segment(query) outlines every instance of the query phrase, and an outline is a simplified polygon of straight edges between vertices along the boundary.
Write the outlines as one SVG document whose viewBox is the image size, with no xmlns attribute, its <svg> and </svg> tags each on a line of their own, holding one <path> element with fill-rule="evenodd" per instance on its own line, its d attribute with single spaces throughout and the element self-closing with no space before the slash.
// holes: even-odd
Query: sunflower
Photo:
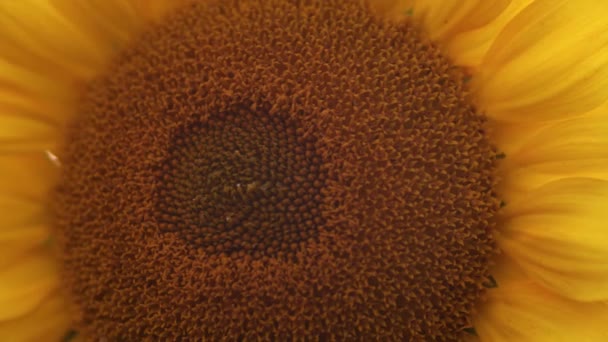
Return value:
<svg viewBox="0 0 608 342">
<path fill-rule="evenodd" d="M 0 230 L 0 341 L 139 340 L 361 340 L 608 341 L 608 229 L 605 223 L 608 189 L 608 2 L 597 0 L 340 1 L 336 0 L 139 1 L 135 0 L 35 0 L 0 2 L 0 171 L 2 216 Z"/>
</svg>

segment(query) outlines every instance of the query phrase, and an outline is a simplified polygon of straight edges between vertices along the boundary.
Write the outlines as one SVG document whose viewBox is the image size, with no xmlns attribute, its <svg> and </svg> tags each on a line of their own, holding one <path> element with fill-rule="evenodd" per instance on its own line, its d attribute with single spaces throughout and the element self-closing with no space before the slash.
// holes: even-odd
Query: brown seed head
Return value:
<svg viewBox="0 0 608 342">
<path fill-rule="evenodd" d="M 482 290 L 494 244 L 490 233 L 498 204 L 493 193 L 495 154 L 482 130 L 484 121 L 468 101 L 461 75 L 412 23 L 396 25 L 381 22 L 355 0 L 255 0 L 220 2 L 216 5 L 192 4 L 146 34 L 113 65 L 104 78 L 91 85 L 70 130 L 62 157 L 63 171 L 55 202 L 56 224 L 61 234 L 66 284 L 79 311 L 79 325 L 88 335 L 122 341 L 219 339 L 238 340 L 454 340 L 459 337 Z"/>
</svg>

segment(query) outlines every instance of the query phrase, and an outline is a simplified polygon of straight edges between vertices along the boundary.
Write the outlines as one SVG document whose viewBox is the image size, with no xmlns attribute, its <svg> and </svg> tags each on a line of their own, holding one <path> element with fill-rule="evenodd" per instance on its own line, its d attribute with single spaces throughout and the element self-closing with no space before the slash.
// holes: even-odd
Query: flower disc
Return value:
<svg viewBox="0 0 608 342">
<path fill-rule="evenodd" d="M 285 117 L 279 113 L 271 116 L 264 110 L 253 112 L 249 110 L 235 108 L 232 112 L 209 116 L 204 122 L 189 126 L 175 135 L 167 160 L 159 170 L 159 191 L 157 195 L 157 217 L 161 231 L 178 233 L 187 242 L 212 254 L 223 254 L 240 258 L 247 254 L 255 258 L 265 256 L 294 257 L 301 243 L 318 237 L 318 227 L 324 222 L 320 210 L 322 199 L 322 190 L 327 176 L 315 147 L 315 141 L 312 136 L 304 138 L 289 116 Z"/>
<path fill-rule="evenodd" d="M 189 5 L 143 36 L 99 80 L 91 84 L 70 127 L 62 157 L 62 175 L 54 201 L 56 224 L 61 236 L 66 284 L 79 313 L 79 325 L 90 337 L 124 341 L 205 339 L 214 340 L 284 340 L 308 338 L 322 340 L 455 340 L 468 325 L 471 309 L 482 292 L 494 246 L 491 231 L 498 204 L 493 191 L 496 154 L 483 131 L 484 121 L 467 98 L 464 77 L 412 23 L 386 24 L 357 1 L 315 1 L 255 0 Z"/>
</svg>

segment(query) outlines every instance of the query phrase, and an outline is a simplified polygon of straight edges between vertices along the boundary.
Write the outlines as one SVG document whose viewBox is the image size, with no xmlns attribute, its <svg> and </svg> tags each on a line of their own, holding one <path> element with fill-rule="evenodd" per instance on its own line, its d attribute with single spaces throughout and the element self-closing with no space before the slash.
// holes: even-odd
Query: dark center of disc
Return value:
<svg viewBox="0 0 608 342">
<path fill-rule="evenodd" d="M 238 109 L 233 112 L 214 115 L 203 123 L 192 124 L 184 128 L 176 135 L 167 160 L 160 172 L 161 182 L 157 213 L 163 231 L 177 233 L 191 245 L 204 248 L 208 253 L 217 254 L 247 253 L 255 257 L 288 254 L 297 250 L 300 243 L 316 237 L 318 225 L 323 223 L 318 211 L 321 197 L 320 189 L 326 176 L 320 168 L 321 160 L 315 150 L 315 140 L 302 137 L 295 123 L 280 115 L 271 116 L 266 113 L 256 113 L 243 109 Z"/>
</svg>

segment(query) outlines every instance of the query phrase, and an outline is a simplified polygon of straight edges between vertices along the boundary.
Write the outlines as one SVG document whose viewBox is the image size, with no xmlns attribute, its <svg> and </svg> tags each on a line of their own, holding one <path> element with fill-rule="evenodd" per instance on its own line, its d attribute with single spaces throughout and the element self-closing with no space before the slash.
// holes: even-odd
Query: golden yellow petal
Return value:
<svg viewBox="0 0 608 342">
<path fill-rule="evenodd" d="M 510 157 L 513 152 L 519 150 L 522 145 L 540 130 L 546 126 L 546 123 L 523 122 L 514 123 L 490 119 L 488 121 L 488 132 L 493 142 L 500 151 L 506 153 L 506 155 Z"/>
<path fill-rule="evenodd" d="M 16 149 L 33 141 L 20 139 L 28 136 L 47 141 L 55 127 L 48 127 L 48 123 L 62 124 L 71 114 L 80 83 L 100 73 L 111 58 L 145 27 L 145 23 L 159 18 L 178 5 L 183 4 L 184 0 L 174 1 L 104 0 L 84 1 L 57 0 L 0 1 L 0 40 L 3 44 L 0 48 L 0 128 L 0 149 Z"/>
<path fill-rule="evenodd" d="M 1 95 L 0 99 L 4 102 L 12 102 L 25 103 L 29 105 L 39 105 L 31 102 L 42 98 L 45 104 L 50 103 L 54 103 L 59 100 L 73 99 L 76 95 L 74 93 L 74 88 L 71 88 L 72 84 L 67 83 L 68 81 L 64 76 L 58 77 L 46 75 L 44 73 L 14 64 L 0 57 L 0 89 Z"/>
<path fill-rule="evenodd" d="M 447 41 L 457 34 L 477 29 L 495 20 L 507 7 L 512 0 L 496 0 L 492 1 L 476 0 L 360 0 L 369 4 L 375 12 L 388 19 L 398 21 L 407 18 L 414 18 L 421 23 L 433 40 Z"/>
<path fill-rule="evenodd" d="M 474 324 L 480 341 L 505 342 L 517 341 L 522 342 L 537 342 L 604 341 L 608 340 L 608 306 L 604 303 L 585 303 L 573 301 L 550 293 L 540 286 L 529 281 L 523 280 L 505 282 L 499 280 L 497 288 L 488 291 L 488 298 L 480 307 L 479 311 L 474 318 Z"/>
<path fill-rule="evenodd" d="M 9 228 L 3 227 L 0 230 L 0 271 L 10 267 L 21 264 L 22 260 L 34 251 L 41 248 L 50 248 L 50 231 L 47 225 L 42 224 L 36 225 L 28 225 L 14 226 Z M 47 257 L 50 258 L 49 254 Z"/>
<path fill-rule="evenodd" d="M 58 285 L 58 272 L 57 267 L 49 251 L 44 249 L 39 249 L 38 251 L 30 253 L 25 257 L 17 262 L 0 270 L 0 322 L 15 319 L 31 311 L 43 301 Z"/>
<path fill-rule="evenodd" d="M 148 20 L 155 21 L 160 19 L 169 13 L 176 8 L 185 4 L 193 0 L 158 0 L 154 1 L 144 0 L 130 0 L 133 4 L 137 11 L 139 16 L 142 16 Z"/>
<path fill-rule="evenodd" d="M 50 77 L 34 71 L 25 69 L 0 59 L 0 151 L 30 149 L 34 147 L 38 149 L 49 148 L 57 138 L 58 130 L 73 113 L 73 104 L 78 95 L 73 86 L 64 79 Z"/>
<path fill-rule="evenodd" d="M 537 0 L 523 10 L 509 22 L 496 39 L 479 68 L 474 84 L 480 107 L 491 117 L 509 121 L 537 121 L 550 120 L 584 113 L 595 108 L 608 99 L 608 22 L 605 17 L 608 12 L 608 2 L 601 0 L 582 0 L 578 1 L 558 0 Z"/>
<path fill-rule="evenodd" d="M 0 258 L 4 264 L 8 262 L 14 257 L 22 252 L 39 246 L 46 242 L 50 237 L 50 230 L 47 224 L 31 224 L 29 225 L 13 226 L 0 228 L 0 246 L 9 246 L 16 249 L 14 250 L 9 249 L 5 255 L 4 249 L 1 253 L 0 251 Z"/>
<path fill-rule="evenodd" d="M 139 31 L 145 22 L 145 18 L 138 12 L 132 1 L 126 0 L 114 0 L 102 1 L 98 0 L 86 1 L 52 0 L 52 5 L 68 20 L 78 27 L 82 31 L 97 39 L 99 43 L 103 43 L 106 49 L 111 48 L 117 48 L 124 44 L 132 37 L 133 33 Z M 149 2 L 155 3 L 158 0 Z"/>
<path fill-rule="evenodd" d="M 0 5 L 0 41 L 2 41 L 2 48 L 0 52 L 0 58 L 29 69 L 49 74 L 68 74 L 78 78 L 88 78 L 104 63 L 104 47 L 98 45 L 79 27 L 72 23 L 49 1 L 2 1 Z"/>
<path fill-rule="evenodd" d="M 608 300 L 608 230 L 606 226 L 608 215 L 606 208 L 608 201 L 608 181 L 586 178 L 568 178 L 549 183 L 531 192 L 527 196 L 508 203 L 503 212 L 503 222 L 497 236 L 500 247 L 520 265 L 530 277 L 566 297 L 583 301 L 591 301 Z"/>
<path fill-rule="evenodd" d="M 25 252 L 34 248 L 42 246 L 49 238 L 51 233 L 47 222 L 48 218 L 39 204 L 29 202 L 24 199 L 0 197 L 0 210 L 3 214 L 0 220 L 0 266 L 9 264 L 17 257 Z"/>
<path fill-rule="evenodd" d="M 486 25 L 473 30 L 461 32 L 443 43 L 447 46 L 446 50 L 455 64 L 470 67 L 475 67 L 479 65 L 485 56 L 486 53 L 498 35 L 506 25 L 509 22 L 522 10 L 534 0 L 512 0 L 506 8 L 493 20 Z"/>
<path fill-rule="evenodd" d="M 6 116 L 21 116 L 26 117 L 29 119 L 36 120 L 47 125 L 56 126 L 60 126 L 62 121 L 58 112 L 63 111 L 63 108 L 58 108 L 57 103 L 43 100 L 42 97 L 33 98 L 33 94 L 29 93 L 24 90 L 20 90 L 15 88 L 10 90 L 6 89 L 0 91 L 0 118 Z"/>
<path fill-rule="evenodd" d="M 557 179 L 572 177 L 588 177 L 608 180 L 608 115 L 598 115 L 598 113 L 591 114 L 546 125 L 531 133 L 524 130 L 506 132 L 499 140 L 499 145 L 506 145 L 513 148 L 506 151 L 508 157 L 503 161 L 501 174 L 504 175 L 504 182 L 501 186 L 504 196 L 509 197 L 525 192 Z"/>
<path fill-rule="evenodd" d="M 413 6 L 413 15 L 420 20 L 433 40 L 445 41 L 460 33 L 473 30 L 482 27 L 496 19 L 509 5 L 510 0 L 496 0 L 492 1 L 480 0 L 416 0 Z"/>
<path fill-rule="evenodd" d="M 49 243 L 48 237 L 43 236 L 36 241 L 31 241 L 34 239 L 29 239 L 13 241 L 0 241 L 0 269 L 3 269 L 12 264 L 14 264 L 24 257 L 25 255 L 46 243 Z"/>
<path fill-rule="evenodd" d="M 530 139 L 519 151 L 511 154 L 511 161 L 519 167 L 533 167 L 543 171 L 576 176 L 583 172 L 594 172 L 608 174 L 608 120 L 604 119 L 595 120 L 587 117 L 583 117 L 564 121 L 547 126 Z"/>
<path fill-rule="evenodd" d="M 52 147 L 57 138 L 58 129 L 56 125 L 41 120 L 32 113 L 21 113 L 14 111 L 10 114 L 6 114 L 0 113 L 0 150 L 21 149 L 23 145 L 32 146 L 37 146 L 42 150 L 47 149 Z"/>
<path fill-rule="evenodd" d="M 69 330 L 71 322 L 66 308 L 66 301 L 62 296 L 55 292 L 52 293 L 33 311 L 27 315 L 12 320 L 4 321 L 0 321 L 0 341 L 13 341 L 17 342 L 24 341 L 61 341 Z"/>
<path fill-rule="evenodd" d="M 0 40 L 2 44 L 0 51 L 0 63 L 8 63 L 40 75 L 52 76 L 55 81 L 69 81 L 89 79 L 99 73 L 111 58 L 146 26 L 152 20 L 156 20 L 184 1 L 99 0 L 85 1 L 58 0 L 26 0 L 22 1 L 0 1 Z M 5 75 L 3 71 L 0 84 Z"/>
<path fill-rule="evenodd" d="M 0 235 L 12 229 L 12 227 L 28 225 L 33 225 L 45 222 L 46 218 L 41 202 L 33 201 L 29 199 L 12 196 L 2 193 L 0 196 L 0 210 L 2 214 L 0 230 Z"/>
<path fill-rule="evenodd" d="M 30 204 L 38 206 L 46 200 L 48 193 L 53 185 L 58 173 L 58 168 L 43 151 L 31 151 L 33 152 L 5 153 L 0 154 L 0 197 L 15 197 L 28 200 Z"/>
</svg>

